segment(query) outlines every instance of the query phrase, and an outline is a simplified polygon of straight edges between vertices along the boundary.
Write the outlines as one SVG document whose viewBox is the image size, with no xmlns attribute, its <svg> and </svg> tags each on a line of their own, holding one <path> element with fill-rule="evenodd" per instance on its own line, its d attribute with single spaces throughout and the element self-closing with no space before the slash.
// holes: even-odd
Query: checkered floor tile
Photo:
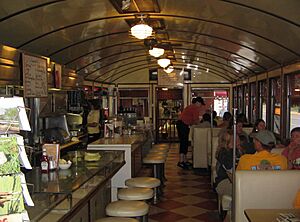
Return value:
<svg viewBox="0 0 300 222">
<path fill-rule="evenodd" d="M 219 222 L 221 221 L 218 214 L 217 207 L 216 195 L 212 190 L 210 184 L 210 176 L 206 171 L 194 169 L 186 170 L 182 169 L 177 166 L 179 155 L 178 153 L 179 145 L 175 143 L 169 144 L 170 148 L 169 153 L 165 167 L 165 173 L 167 180 L 164 187 L 162 196 L 159 202 L 155 205 L 151 205 L 149 215 L 149 222 L 215 222 Z M 141 174 L 147 174 L 150 176 L 152 170 L 147 167 L 142 170 Z M 190 152 L 188 156 L 191 156 Z"/>
</svg>

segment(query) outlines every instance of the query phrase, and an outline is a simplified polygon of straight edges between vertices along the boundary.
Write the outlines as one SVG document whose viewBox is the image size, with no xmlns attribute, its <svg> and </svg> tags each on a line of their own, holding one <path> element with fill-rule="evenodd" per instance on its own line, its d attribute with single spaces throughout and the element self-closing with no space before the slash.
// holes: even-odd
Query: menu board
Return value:
<svg viewBox="0 0 300 222">
<path fill-rule="evenodd" d="M 47 59 L 29 55 L 23 53 L 22 56 L 23 81 L 24 91 L 24 97 L 46 97 L 48 96 L 47 85 Z"/>
</svg>

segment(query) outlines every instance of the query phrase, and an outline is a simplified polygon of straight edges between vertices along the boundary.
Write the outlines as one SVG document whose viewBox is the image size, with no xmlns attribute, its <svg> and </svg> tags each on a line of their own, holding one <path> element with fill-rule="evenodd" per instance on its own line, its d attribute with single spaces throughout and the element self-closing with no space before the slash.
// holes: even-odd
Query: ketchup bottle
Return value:
<svg viewBox="0 0 300 222">
<path fill-rule="evenodd" d="M 43 150 L 43 153 L 40 160 L 41 164 L 41 173 L 48 173 L 49 171 L 49 161 L 46 151 L 45 147 Z"/>
</svg>

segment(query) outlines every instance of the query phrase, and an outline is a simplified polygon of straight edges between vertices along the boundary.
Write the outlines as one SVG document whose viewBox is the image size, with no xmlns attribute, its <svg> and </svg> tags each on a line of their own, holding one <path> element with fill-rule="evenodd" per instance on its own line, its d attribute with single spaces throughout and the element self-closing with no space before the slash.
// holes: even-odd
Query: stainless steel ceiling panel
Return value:
<svg viewBox="0 0 300 222">
<path fill-rule="evenodd" d="M 108 65 L 103 64 L 103 65 L 98 68 L 94 67 L 89 69 L 89 74 L 85 76 L 91 76 L 91 72 L 92 74 L 96 72 L 101 73 L 101 75 L 104 75 L 109 74 L 114 71 L 123 70 L 124 70 L 129 66 L 134 66 L 139 65 L 139 63 L 147 64 L 151 64 L 152 63 L 156 65 L 156 62 L 153 60 L 151 60 L 146 57 L 142 55 L 143 56 L 131 57 L 129 55 L 129 59 L 125 60 L 118 61 L 117 59 L 115 63 L 113 63 L 113 62 Z"/>
<path fill-rule="evenodd" d="M 76 64 L 81 64 L 79 65 L 81 66 L 77 65 L 76 69 L 79 73 L 83 71 L 83 69 L 90 69 L 97 63 L 101 63 L 101 66 L 106 65 L 110 63 L 113 64 L 114 62 L 119 60 L 123 58 L 125 59 L 129 58 L 138 54 L 142 54 L 145 55 L 145 50 L 144 48 L 139 46 L 124 45 L 122 46 L 110 47 L 110 48 L 102 50 L 96 51 L 96 52 L 81 58 L 77 61 L 76 60 Z"/>
<path fill-rule="evenodd" d="M 247 0 L 222 0 L 225 2 L 230 5 L 235 4 L 240 7 L 248 7 L 249 9 L 262 11 L 265 13 L 269 13 L 270 16 L 278 16 L 287 21 L 297 23 L 299 24 L 300 18 L 299 7 L 300 9 L 300 4 L 299 0 L 280 1 L 268 0 L 259 1 Z"/>
<path fill-rule="evenodd" d="M 175 58 L 174 64 L 180 67 L 186 66 L 187 62 L 197 63 L 204 70 L 205 66 L 216 72 L 220 79 L 224 82 L 224 76 L 237 79 L 253 75 L 298 61 L 300 57 L 300 0 L 281 1 L 267 0 L 262 1 L 240 0 L 158 0 L 159 10 L 155 13 L 140 12 L 148 16 L 153 24 L 165 24 L 161 26 L 155 26 L 155 33 L 153 37 L 162 38 L 163 45 L 168 49 L 167 54 Z M 68 66 L 77 70 L 81 76 L 87 75 L 87 79 L 92 80 L 98 77 L 102 80 L 122 81 L 127 77 L 132 76 L 136 73 L 143 73 L 148 76 L 147 67 L 157 67 L 155 60 L 149 60 L 148 52 L 143 42 L 131 37 L 128 32 L 130 28 L 125 19 L 130 20 L 140 16 L 125 11 L 121 14 L 116 10 L 109 0 L 19 0 L 17 5 L 15 1 L 1 0 L 0 5 L 0 43 L 9 45 L 26 51 L 51 57 L 54 61 Z M 191 58 L 183 60 L 179 53 L 183 53 Z M 102 78 L 101 74 L 106 73 L 113 78 Z M 141 5 L 141 10 L 149 8 L 147 5 Z M 138 3 L 143 4 L 143 0 Z"/>
<path fill-rule="evenodd" d="M 108 69 L 109 70 L 113 69 L 115 67 L 124 66 L 127 64 L 132 64 L 136 61 L 134 60 L 141 61 L 147 61 L 147 58 L 142 54 L 141 53 L 133 55 L 133 53 L 127 53 L 127 55 L 123 56 L 115 56 L 111 58 L 113 59 L 108 59 L 101 61 L 101 60 L 94 63 L 79 71 L 79 74 L 86 76 L 88 76 L 93 73 L 97 71 L 104 73 L 106 73 Z"/>
<path fill-rule="evenodd" d="M 47 5 L 44 7 L 40 7 L 34 8 L 28 11 L 25 11 L 28 8 L 26 2 L 36 2 L 34 1 L 24 0 L 22 1 L 18 1 L 24 4 L 24 12 L 8 19 L 4 21 L 0 22 L 0 29 L 3 34 L 0 38 L 1 41 L 8 41 L 8 44 L 17 47 L 35 38 L 44 34 L 58 29 L 67 26 L 86 21 L 95 19 L 99 19 L 104 17 L 118 15 L 116 11 L 112 8 L 110 3 L 106 1 L 84 0 L 78 0 L 58 1 L 52 4 Z M 14 5 L 16 2 L 10 1 L 7 5 Z M 8 6 L 3 5 L 1 0 L 1 6 L 6 8 Z M 85 29 L 89 28 L 88 23 Z"/>
<path fill-rule="evenodd" d="M 63 50 L 67 47 L 71 47 L 69 49 L 76 52 L 76 44 L 87 42 L 89 46 L 84 50 L 90 50 L 94 48 L 99 43 L 104 42 L 108 40 L 113 41 L 118 41 L 121 39 L 125 40 L 128 35 L 128 27 L 124 28 L 120 26 L 128 26 L 125 22 L 119 19 L 114 20 L 100 21 L 91 22 L 87 24 L 80 25 L 66 29 L 50 34 L 31 43 L 21 48 L 27 50 L 31 49 L 32 50 L 37 51 L 41 54 L 53 56 L 57 56 L 58 53 L 63 54 L 64 52 L 58 50 Z M 48 47 L 43 48 L 39 47 L 40 45 L 44 45 Z"/>
</svg>

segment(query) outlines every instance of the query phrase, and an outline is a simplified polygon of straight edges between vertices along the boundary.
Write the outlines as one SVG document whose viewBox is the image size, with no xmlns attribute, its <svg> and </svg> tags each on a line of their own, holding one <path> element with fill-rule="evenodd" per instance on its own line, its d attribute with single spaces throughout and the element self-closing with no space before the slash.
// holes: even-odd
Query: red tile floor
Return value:
<svg viewBox="0 0 300 222">
<path fill-rule="evenodd" d="M 166 164 L 165 165 L 165 173 L 167 181 L 163 190 L 164 192 L 159 202 L 155 205 L 151 205 L 149 215 L 149 222 L 191 222 L 220 222 L 217 207 L 216 195 L 211 188 L 210 183 L 210 174 L 205 171 L 198 169 L 194 169 L 186 170 L 182 169 L 177 166 L 178 159 L 179 153 L 178 155 L 179 144 L 175 143 L 170 144 L 170 148 Z M 141 174 L 142 175 L 146 175 L 151 173 L 150 168 L 143 168 Z M 190 151 L 188 157 L 192 158 Z"/>
</svg>

